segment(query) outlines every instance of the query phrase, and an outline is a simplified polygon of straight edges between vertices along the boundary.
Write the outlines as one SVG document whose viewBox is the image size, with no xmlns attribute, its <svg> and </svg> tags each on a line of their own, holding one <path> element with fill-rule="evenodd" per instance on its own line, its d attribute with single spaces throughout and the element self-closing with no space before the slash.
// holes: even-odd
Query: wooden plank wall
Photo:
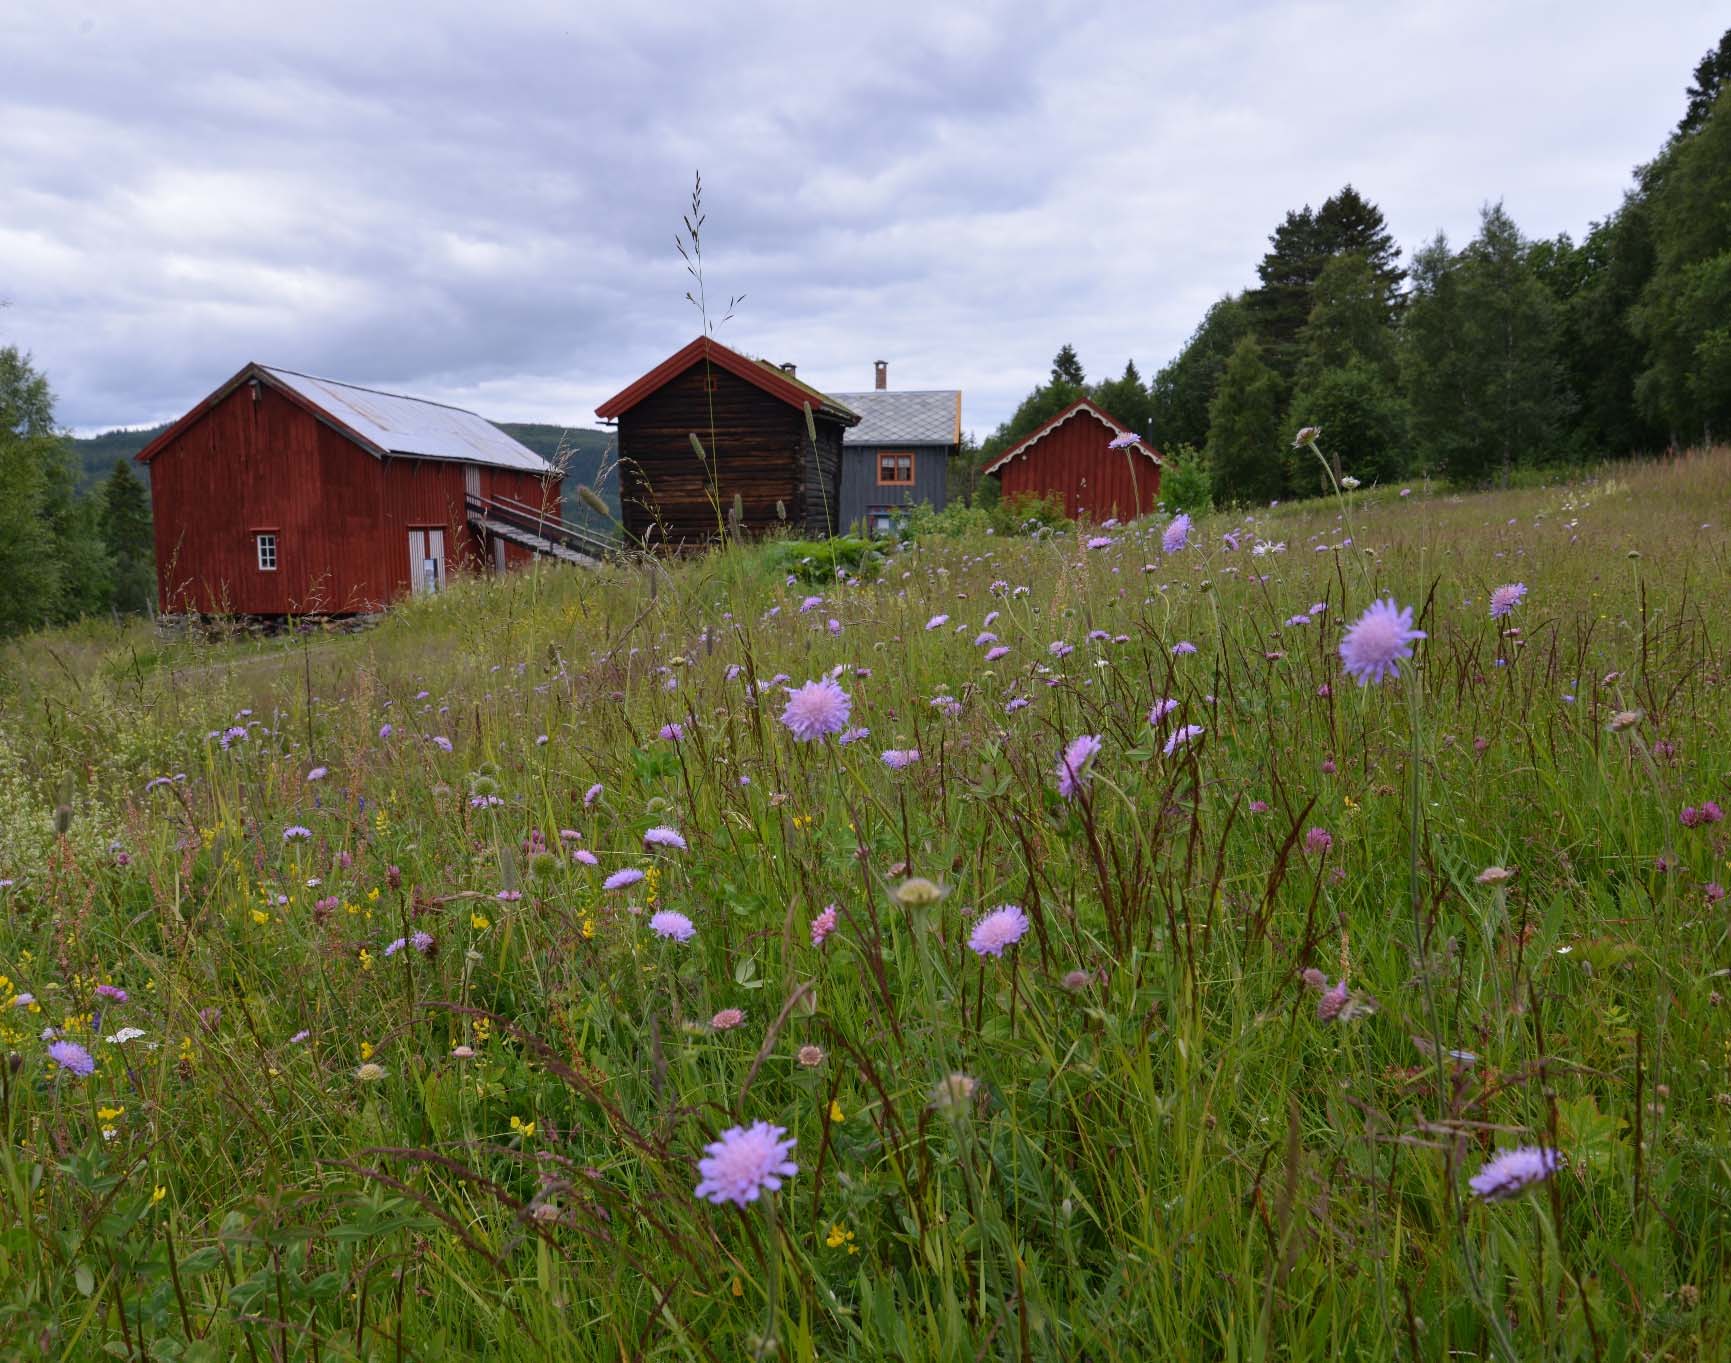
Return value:
<svg viewBox="0 0 1731 1363">
<path fill-rule="evenodd" d="M 818 419 L 819 452 L 812 458 L 803 412 L 729 372 L 699 361 L 621 415 L 618 423 L 622 517 L 629 534 L 654 546 L 691 547 L 712 541 L 719 534 L 717 503 L 724 523 L 736 492 L 742 500 L 745 530 L 759 534 L 783 528 L 775 510 L 779 500 L 786 512 L 786 527 L 821 536 L 838 513 L 841 452 L 840 423 Z M 711 463 L 707 471 L 690 444 L 695 431 Z M 820 468 L 829 498 L 828 516 L 818 490 Z"/>
<path fill-rule="evenodd" d="M 1005 499 L 1024 493 L 1043 495 L 1056 491 L 1063 496 L 1067 516 L 1097 523 L 1115 517 L 1126 520 L 1153 511 L 1159 495 L 1160 469 L 1143 455 L 1106 449 L 1115 432 L 1084 411 L 1059 424 L 998 474 Z M 1129 460 L 1134 460 L 1134 477 L 1130 471 Z"/>
<path fill-rule="evenodd" d="M 435 527 L 444 529 L 449 572 L 486 566 L 484 553 L 467 526 L 463 463 L 393 457 L 382 461 L 269 386 L 242 384 L 156 454 L 151 469 L 160 609 L 167 612 L 275 614 L 340 614 L 379 609 L 409 589 L 408 530 Z M 482 490 L 538 504 L 544 496 L 557 508 L 557 484 L 548 494 L 534 474 L 482 467 Z M 262 530 L 277 534 L 278 568 L 263 572 L 257 564 L 255 535 Z M 513 563 L 528 556 L 516 550 Z"/>
<path fill-rule="evenodd" d="M 871 508 L 879 506 L 911 506 L 929 502 L 934 510 L 942 510 L 947 505 L 948 463 L 955 446 L 885 446 L 844 446 L 839 525 L 844 531 L 857 525 L 869 533 L 867 521 Z M 914 460 L 914 484 L 910 487 L 881 486 L 877 484 L 878 456 L 885 452 L 910 453 Z"/>
</svg>

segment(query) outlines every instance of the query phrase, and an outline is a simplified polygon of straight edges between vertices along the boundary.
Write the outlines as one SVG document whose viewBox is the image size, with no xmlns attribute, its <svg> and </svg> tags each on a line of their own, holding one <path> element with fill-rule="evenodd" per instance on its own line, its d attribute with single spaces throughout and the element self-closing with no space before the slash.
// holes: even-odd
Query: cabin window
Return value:
<svg viewBox="0 0 1731 1363">
<path fill-rule="evenodd" d="M 906 507 L 880 506 L 869 507 L 867 517 L 868 533 L 875 537 L 898 535 L 906 515 Z"/>
<path fill-rule="evenodd" d="M 879 486 L 910 486 L 914 483 L 913 462 L 913 455 L 908 453 L 881 453 L 878 458 L 878 474 L 877 481 Z"/>
<path fill-rule="evenodd" d="M 262 571 L 274 571 L 278 568 L 277 537 L 276 533 L 258 533 L 255 537 L 258 568 Z"/>
</svg>

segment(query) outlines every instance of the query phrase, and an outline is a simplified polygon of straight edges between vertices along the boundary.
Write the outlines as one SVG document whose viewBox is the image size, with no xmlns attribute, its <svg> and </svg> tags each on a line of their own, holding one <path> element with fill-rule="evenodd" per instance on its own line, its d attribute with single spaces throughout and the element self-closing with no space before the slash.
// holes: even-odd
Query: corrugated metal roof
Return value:
<svg viewBox="0 0 1731 1363">
<path fill-rule="evenodd" d="M 863 392 L 835 393 L 829 395 L 861 415 L 860 424 L 844 432 L 844 445 L 928 444 L 959 445 L 961 393 L 957 390 L 868 390 Z"/>
<path fill-rule="evenodd" d="M 416 398 L 383 392 L 267 366 L 261 366 L 269 375 L 381 450 L 404 456 L 482 464 L 538 473 L 551 471 L 551 464 L 476 413 Z"/>
</svg>

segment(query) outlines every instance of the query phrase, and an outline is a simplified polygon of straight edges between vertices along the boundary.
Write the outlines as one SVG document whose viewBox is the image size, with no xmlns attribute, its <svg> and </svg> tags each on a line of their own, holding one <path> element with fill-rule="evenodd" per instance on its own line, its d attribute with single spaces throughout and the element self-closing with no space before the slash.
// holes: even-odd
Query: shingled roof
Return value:
<svg viewBox="0 0 1731 1363">
<path fill-rule="evenodd" d="M 960 390 L 870 390 L 831 394 L 833 398 L 861 415 L 861 423 L 844 433 L 844 446 L 919 445 L 959 446 L 961 435 Z"/>
</svg>

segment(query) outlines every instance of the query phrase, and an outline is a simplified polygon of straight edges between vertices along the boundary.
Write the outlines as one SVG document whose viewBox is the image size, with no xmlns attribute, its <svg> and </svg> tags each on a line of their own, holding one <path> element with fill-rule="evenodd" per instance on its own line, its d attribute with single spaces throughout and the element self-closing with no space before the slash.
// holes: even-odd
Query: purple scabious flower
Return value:
<svg viewBox="0 0 1731 1363">
<path fill-rule="evenodd" d="M 1469 1182 L 1472 1191 L 1486 1202 L 1502 1201 L 1516 1196 L 1527 1188 L 1547 1179 L 1560 1168 L 1561 1158 L 1557 1151 L 1546 1147 L 1524 1146 L 1497 1152 Z"/>
<path fill-rule="evenodd" d="M 649 921 L 649 926 L 654 933 L 662 938 L 683 943 L 690 940 L 695 934 L 695 927 L 690 918 L 681 912 L 670 910 L 661 910 L 654 914 Z"/>
<path fill-rule="evenodd" d="M 307 773 L 305 778 L 307 782 L 316 782 L 324 779 L 328 774 L 328 767 L 324 766 L 315 766 Z"/>
<path fill-rule="evenodd" d="M 894 770 L 900 771 L 920 760 L 920 750 L 915 748 L 897 750 L 893 749 L 884 751 L 881 756 L 884 764 Z"/>
<path fill-rule="evenodd" d="M 101 984 L 95 987 L 94 993 L 99 997 L 117 1003 L 123 1004 L 127 1002 L 129 997 L 125 989 L 109 984 Z"/>
<path fill-rule="evenodd" d="M 446 737 L 441 735 L 437 735 L 432 738 L 432 743 L 445 753 L 449 753 L 453 751 L 453 743 Z"/>
<path fill-rule="evenodd" d="M 1162 551 L 1169 555 L 1175 554 L 1186 548 L 1189 542 L 1191 519 L 1187 513 L 1180 513 L 1169 522 L 1162 534 Z"/>
<path fill-rule="evenodd" d="M 1180 748 L 1188 745 L 1195 739 L 1201 736 L 1205 731 L 1203 726 L 1191 724 L 1178 727 L 1173 731 L 1163 748 L 1164 755 L 1171 756 Z"/>
<path fill-rule="evenodd" d="M 1175 656 L 1193 655 L 1197 652 L 1197 648 L 1191 641 L 1182 640 L 1172 646 L 1171 653 Z"/>
<path fill-rule="evenodd" d="M 949 615 L 940 613 L 930 617 L 924 628 L 928 631 L 939 629 L 948 623 L 949 619 Z"/>
<path fill-rule="evenodd" d="M 603 883 L 603 888 L 609 890 L 622 889 L 644 880 L 644 873 L 638 868 L 625 868 L 608 875 Z"/>
<path fill-rule="evenodd" d="M 573 860 L 585 865 L 594 866 L 599 864 L 598 859 L 594 854 L 586 849 L 579 848 L 572 852 Z"/>
<path fill-rule="evenodd" d="M 662 726 L 658 733 L 661 739 L 677 743 L 683 740 L 685 733 L 682 725 L 676 722 L 672 722 Z"/>
<path fill-rule="evenodd" d="M 788 700 L 780 721 L 797 741 L 808 742 L 842 732 L 847 726 L 851 711 L 851 698 L 833 679 L 826 678 L 816 681 L 808 681 L 797 689 L 787 688 Z"/>
<path fill-rule="evenodd" d="M 838 918 L 838 907 L 832 903 L 811 920 L 809 927 L 811 943 L 815 947 L 821 947 L 826 939 L 836 929 Z"/>
<path fill-rule="evenodd" d="M 1374 603 L 1347 629 L 1338 648 L 1345 669 L 1361 686 L 1380 681 L 1389 676 L 1399 677 L 1399 661 L 1413 657 L 1413 642 L 1427 637 L 1425 632 L 1414 629 L 1412 607 L 1398 608 L 1391 597 Z"/>
<path fill-rule="evenodd" d="M 604 791 L 603 783 L 595 783 L 589 787 L 583 798 L 583 804 L 585 808 L 591 807 L 602 795 Z"/>
<path fill-rule="evenodd" d="M 95 1062 L 88 1050 L 74 1042 L 61 1040 L 53 1042 L 48 1048 L 48 1056 L 64 1070 L 80 1077 L 88 1076 L 94 1072 Z"/>
<path fill-rule="evenodd" d="M 1099 736 L 1083 735 L 1071 741 L 1063 750 L 1056 770 L 1059 795 L 1066 799 L 1074 799 L 1084 788 L 1090 773 L 1091 762 L 1103 747 Z"/>
<path fill-rule="evenodd" d="M 1011 650 L 1008 646 L 996 645 L 989 649 L 984 656 L 984 660 L 988 663 L 996 662 L 1009 654 Z"/>
<path fill-rule="evenodd" d="M 1087 549 L 1092 550 L 1098 550 L 1110 547 L 1116 542 L 1113 537 L 1105 535 L 1091 537 L 1087 542 Z"/>
<path fill-rule="evenodd" d="M 1110 450 L 1119 450 L 1133 446 L 1139 443 L 1140 437 L 1132 432 L 1124 432 L 1113 438 L 1106 447 Z"/>
<path fill-rule="evenodd" d="M 837 736 L 838 745 L 846 745 L 860 741 L 870 736 L 870 728 L 858 726 L 851 726 Z"/>
<path fill-rule="evenodd" d="M 407 944 L 407 938 L 398 938 L 389 943 L 383 950 L 382 955 L 386 958 L 392 957 L 404 948 Z"/>
<path fill-rule="evenodd" d="M 760 1120 L 747 1127 L 733 1127 L 721 1133 L 720 1138 L 706 1147 L 706 1155 L 699 1163 L 700 1180 L 693 1194 L 717 1205 L 729 1202 L 741 1207 L 757 1200 L 762 1193 L 780 1190 L 783 1180 L 798 1173 L 798 1166 L 786 1157 L 797 1141 L 786 1137 L 786 1129 Z"/>
<path fill-rule="evenodd" d="M 687 842 L 676 830 L 665 826 L 656 826 L 647 830 L 643 836 L 644 848 L 659 847 L 666 847 L 678 850 L 687 850 Z"/>
<path fill-rule="evenodd" d="M 1147 721 L 1151 726 L 1158 726 L 1171 714 L 1178 708 L 1178 701 L 1171 698 L 1162 698 L 1154 703 L 1148 712 Z"/>
<path fill-rule="evenodd" d="M 1059 639 L 1048 645 L 1048 655 L 1058 659 L 1068 656 L 1073 650 L 1073 645 Z"/>
<path fill-rule="evenodd" d="M 1491 594 L 1490 616 L 1495 620 L 1508 616 L 1515 606 L 1519 604 L 1527 593 L 1527 587 L 1523 582 L 1498 586 Z"/>
<path fill-rule="evenodd" d="M 806 614 L 823 604 L 823 597 L 816 595 L 812 595 L 804 598 L 799 608 L 799 614 Z"/>
<path fill-rule="evenodd" d="M 284 842 L 309 840 L 312 835 L 310 828 L 300 825 L 294 825 L 285 828 L 282 835 Z"/>
<path fill-rule="evenodd" d="M 378 732 L 378 736 L 380 740 L 385 740 L 390 738 L 394 731 L 393 726 L 389 723 L 383 723 Z"/>
<path fill-rule="evenodd" d="M 424 955 L 431 951 L 435 943 L 433 936 L 425 931 L 417 931 L 410 936 L 409 943 L 416 951 Z"/>
<path fill-rule="evenodd" d="M 1007 948 L 1016 944 L 1028 930 L 1029 921 L 1023 909 L 1015 904 L 1006 904 L 998 907 L 977 922 L 969 939 L 969 947 L 980 956 L 1000 957 Z"/>
</svg>

